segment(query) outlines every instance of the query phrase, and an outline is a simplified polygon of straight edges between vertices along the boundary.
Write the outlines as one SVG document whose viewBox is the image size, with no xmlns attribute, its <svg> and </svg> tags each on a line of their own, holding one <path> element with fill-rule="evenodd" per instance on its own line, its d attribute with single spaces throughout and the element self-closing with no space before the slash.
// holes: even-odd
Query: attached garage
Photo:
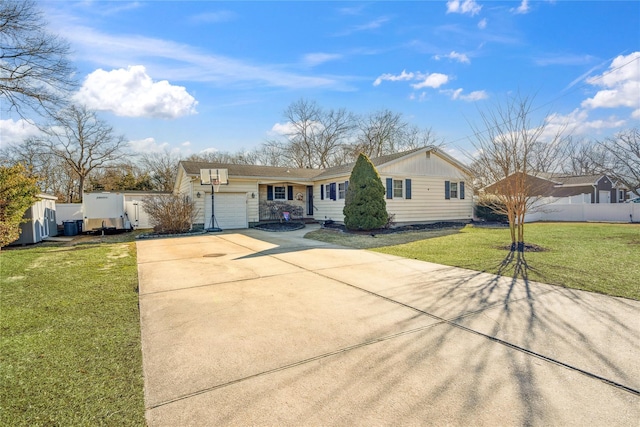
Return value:
<svg viewBox="0 0 640 427">
<path fill-rule="evenodd" d="M 212 227 L 218 227 L 223 230 L 230 229 L 239 229 L 248 228 L 247 211 L 247 197 L 246 193 L 215 193 L 214 201 L 215 209 L 215 216 L 216 224 Z M 212 228 L 211 219 L 211 193 L 205 193 L 205 228 Z"/>
</svg>

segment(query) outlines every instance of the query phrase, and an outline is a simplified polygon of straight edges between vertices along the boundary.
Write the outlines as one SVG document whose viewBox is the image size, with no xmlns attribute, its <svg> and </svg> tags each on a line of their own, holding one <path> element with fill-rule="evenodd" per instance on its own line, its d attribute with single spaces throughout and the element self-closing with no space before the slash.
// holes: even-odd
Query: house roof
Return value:
<svg viewBox="0 0 640 427">
<path fill-rule="evenodd" d="M 53 200 L 57 200 L 57 196 L 52 195 L 45 193 L 40 193 L 36 195 L 37 198 L 44 199 Z"/>
<path fill-rule="evenodd" d="M 227 168 L 228 175 L 238 178 L 260 178 L 289 180 L 293 179 L 310 181 L 314 179 L 319 179 L 346 175 L 350 174 L 356 162 L 354 162 L 324 169 L 294 168 L 241 164 L 232 164 L 186 161 L 181 161 L 180 163 L 188 175 L 195 175 L 199 176 L 201 169 Z M 378 167 L 395 161 L 419 152 L 425 152 L 430 151 L 436 153 L 447 161 L 453 164 L 459 168 L 466 171 L 467 167 L 450 156 L 440 151 L 433 147 L 421 147 L 410 150 L 382 156 L 370 159 L 374 166 Z"/>
<path fill-rule="evenodd" d="M 562 176 L 554 178 L 555 181 L 557 181 L 564 186 L 578 186 L 593 185 L 597 183 L 600 179 L 604 177 L 604 175 L 586 175 L 582 176 L 566 176 L 562 177 Z"/>
<path fill-rule="evenodd" d="M 262 177 L 275 178 L 311 179 L 324 171 L 320 169 L 310 169 L 281 167 L 241 164 L 233 164 L 186 161 L 179 162 L 183 167 L 186 173 L 190 175 L 200 175 L 200 169 L 227 169 L 229 176 L 240 177 L 247 177 L 258 178 Z"/>
<path fill-rule="evenodd" d="M 547 173 L 538 173 L 535 175 L 527 174 L 527 185 L 530 189 L 532 194 L 561 197 L 576 195 L 584 193 L 584 187 L 591 187 L 595 185 L 602 179 L 606 177 L 613 185 L 614 181 L 606 175 L 582 175 L 562 176 L 561 174 Z M 515 173 L 508 177 L 498 181 L 484 188 L 484 190 L 490 192 L 500 191 L 503 186 L 508 185 Z"/>
</svg>

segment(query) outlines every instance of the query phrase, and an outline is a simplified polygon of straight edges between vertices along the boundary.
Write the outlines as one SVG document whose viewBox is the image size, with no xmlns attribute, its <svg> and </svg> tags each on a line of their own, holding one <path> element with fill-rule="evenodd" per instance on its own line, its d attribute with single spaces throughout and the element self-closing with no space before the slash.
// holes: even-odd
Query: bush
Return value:
<svg viewBox="0 0 640 427">
<path fill-rule="evenodd" d="M 194 203 L 185 195 L 161 195 L 150 197 L 143 202 L 143 210 L 149 214 L 151 223 L 156 232 L 164 234 L 174 234 L 186 232 L 190 230 L 196 214 Z"/>
<path fill-rule="evenodd" d="M 5 246 L 19 238 L 21 230 L 19 225 L 24 222 L 23 215 L 33 204 L 39 191 L 36 185 L 36 178 L 29 175 L 23 165 L 18 164 L 10 167 L 0 166 L 0 247 Z"/>
<path fill-rule="evenodd" d="M 371 230 L 381 228 L 391 220 L 386 210 L 385 189 L 382 183 L 379 175 L 373 164 L 365 155 L 361 153 L 352 171 L 345 197 L 345 206 L 343 210 L 345 227 L 350 230 Z"/>
<path fill-rule="evenodd" d="M 484 197 L 479 200 L 475 207 L 475 216 L 479 219 L 486 221 L 493 222 L 502 222 L 504 223 L 508 222 L 508 218 L 506 214 L 502 213 L 506 210 L 503 204 L 498 200 L 494 198 L 490 197 Z"/>
</svg>

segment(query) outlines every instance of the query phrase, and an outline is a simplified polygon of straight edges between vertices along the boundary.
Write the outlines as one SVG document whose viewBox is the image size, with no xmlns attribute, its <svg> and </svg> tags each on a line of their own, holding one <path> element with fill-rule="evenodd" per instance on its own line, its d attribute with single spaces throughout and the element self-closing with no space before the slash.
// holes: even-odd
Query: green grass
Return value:
<svg viewBox="0 0 640 427">
<path fill-rule="evenodd" d="M 45 244 L 32 247 L 0 251 L 0 425 L 14 426 L 145 425 L 135 244 L 128 241 L 133 235 L 103 237 L 100 242 L 69 246 Z"/>
<path fill-rule="evenodd" d="M 510 276 L 525 276 L 530 280 L 640 300 L 640 224 L 562 223 L 535 223 L 525 225 L 525 241 L 543 247 L 545 252 L 525 252 L 524 257 L 527 266 L 526 270 L 515 273 L 516 262 L 505 263 L 509 252 L 501 248 L 510 244 L 509 229 L 484 228 L 469 226 L 450 234 L 439 236 L 430 232 L 407 234 L 407 241 L 403 243 L 387 241 L 384 235 L 368 239 L 370 246 L 375 251 L 437 263 Z M 319 230 L 316 235 L 308 234 L 310 238 L 353 247 L 363 247 L 356 241 L 367 236 L 356 236 Z"/>
</svg>

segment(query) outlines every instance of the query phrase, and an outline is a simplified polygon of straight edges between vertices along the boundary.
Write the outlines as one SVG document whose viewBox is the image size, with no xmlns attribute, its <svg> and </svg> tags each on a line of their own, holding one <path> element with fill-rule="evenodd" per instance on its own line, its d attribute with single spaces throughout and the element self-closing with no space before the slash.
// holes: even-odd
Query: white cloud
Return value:
<svg viewBox="0 0 640 427">
<path fill-rule="evenodd" d="M 587 83 L 605 88 L 596 93 L 592 98 L 589 98 L 582 102 L 582 107 L 594 109 L 599 108 L 605 108 L 628 107 L 633 109 L 632 116 L 637 117 L 640 113 L 640 52 L 635 52 L 625 56 L 620 55 L 613 60 L 608 71 L 598 76 L 592 77 L 587 79 Z"/>
<path fill-rule="evenodd" d="M 417 81 L 418 83 L 411 84 L 411 87 L 416 90 L 427 88 L 438 88 L 449 81 L 449 76 L 441 73 L 434 73 L 428 74 L 417 72 L 407 72 L 404 69 L 400 74 L 396 75 L 387 73 L 381 75 L 373 82 L 373 86 L 379 86 L 384 81 Z"/>
<path fill-rule="evenodd" d="M 475 0 L 462 0 L 464 1 L 456 0 L 448 0 L 447 3 L 447 13 L 453 13 L 468 14 L 473 16 L 479 13 L 482 7 L 483 6 L 478 5 Z"/>
<path fill-rule="evenodd" d="M 216 148 L 210 147 L 208 148 L 206 148 L 200 151 L 201 154 L 216 153 L 220 151 Z"/>
<path fill-rule="evenodd" d="M 512 12 L 516 14 L 527 14 L 530 10 L 529 4 L 529 0 L 522 0 L 520 5 L 516 8 L 511 9 Z"/>
<path fill-rule="evenodd" d="M 353 26 L 341 32 L 334 35 L 339 36 L 344 36 L 352 34 L 356 32 L 375 30 L 381 27 L 390 20 L 388 17 L 383 16 L 363 24 Z"/>
<path fill-rule="evenodd" d="M 434 56 L 434 59 L 439 60 L 442 58 L 447 58 L 463 63 L 470 63 L 470 60 L 466 54 L 462 54 L 455 51 L 452 51 L 452 52 L 446 55 L 438 55 Z"/>
<path fill-rule="evenodd" d="M 37 128 L 33 122 L 23 119 L 19 119 L 15 121 L 12 119 L 0 119 L 0 124 L 1 146 L 4 147 L 8 145 L 15 145 L 23 143 L 27 138 L 41 136 L 42 132 Z"/>
<path fill-rule="evenodd" d="M 589 120 L 589 111 L 579 108 L 566 115 L 555 113 L 546 117 L 545 131 L 543 136 L 550 137 L 563 130 L 574 135 L 590 135 L 595 132 L 604 131 L 608 129 L 613 129 L 625 126 L 626 121 L 613 116 L 602 119 Z"/>
<path fill-rule="evenodd" d="M 190 147 L 192 142 L 187 141 L 183 142 L 177 147 L 172 147 L 170 143 L 167 142 L 159 143 L 153 137 L 149 137 L 139 140 L 135 140 L 129 141 L 129 145 L 132 151 L 136 153 L 160 153 L 169 152 L 178 155 L 187 155 L 191 153 Z"/>
<path fill-rule="evenodd" d="M 342 58 L 342 55 L 338 54 L 318 53 L 311 53 L 304 56 L 303 61 L 305 65 L 310 66 L 316 66 L 326 62 L 333 61 Z"/>
<path fill-rule="evenodd" d="M 283 124 L 279 123 L 275 123 L 272 128 L 271 130 L 272 134 L 283 135 L 288 135 L 292 134 L 295 130 L 293 123 L 289 122 Z"/>
<path fill-rule="evenodd" d="M 166 142 L 159 144 L 156 142 L 154 138 L 150 137 L 141 140 L 137 140 L 129 141 L 129 145 L 134 152 L 142 152 L 146 153 L 155 152 L 161 153 L 170 148 L 170 144 Z"/>
<path fill-rule="evenodd" d="M 479 29 L 484 29 L 488 26 L 487 25 L 488 22 L 486 18 L 481 20 L 480 20 L 477 25 Z"/>
<path fill-rule="evenodd" d="M 228 11 L 220 11 L 216 12 L 209 12 L 196 15 L 191 17 L 191 21 L 197 23 L 218 23 L 231 21 L 235 19 L 236 15 L 234 12 Z"/>
<path fill-rule="evenodd" d="M 463 90 L 464 89 L 460 88 L 455 90 L 444 90 L 440 92 L 447 94 L 454 100 L 461 100 L 469 102 L 473 102 L 489 98 L 485 90 L 471 92 L 468 94 L 463 94 Z"/>
<path fill-rule="evenodd" d="M 381 76 L 377 77 L 372 86 L 378 86 L 384 81 L 406 81 L 413 80 L 415 76 L 414 72 L 407 73 L 405 69 L 399 75 L 395 75 L 388 73 L 382 74 Z"/>
<path fill-rule="evenodd" d="M 415 89 L 421 89 L 427 87 L 433 88 L 437 88 L 447 83 L 449 79 L 447 75 L 439 73 L 433 73 L 424 77 L 423 81 L 419 83 L 414 84 L 410 85 Z"/>
<path fill-rule="evenodd" d="M 198 102 L 181 86 L 174 86 L 165 80 L 154 82 L 147 73 L 144 66 L 138 65 L 122 69 L 107 71 L 99 69 L 88 75 L 79 91 L 74 97 L 76 101 L 85 105 L 90 109 L 101 111 L 110 111 L 119 116 L 136 117 L 147 117 L 173 119 L 182 116 L 196 113 L 195 108 Z"/>
<path fill-rule="evenodd" d="M 159 78 L 172 80 L 208 82 L 226 87 L 233 84 L 246 83 L 299 89 L 304 88 L 333 87 L 350 90 L 350 86 L 334 78 L 319 76 L 308 76 L 285 71 L 281 64 L 252 64 L 226 56 L 212 54 L 194 46 L 163 39 L 146 37 L 133 34 L 108 34 L 80 25 L 66 24 L 57 29 L 60 34 L 72 43 L 77 56 L 88 62 L 92 62 L 104 68 L 121 68 L 129 64 L 140 63 L 140 58 L 144 57 L 153 68 L 153 74 Z"/>
<path fill-rule="evenodd" d="M 298 131 L 298 127 L 294 123 L 290 122 L 284 123 L 275 123 L 272 127 L 268 134 L 272 136 L 291 136 L 295 135 Z M 309 132 L 319 132 L 324 128 L 320 122 L 309 121 L 306 126 Z"/>
</svg>

